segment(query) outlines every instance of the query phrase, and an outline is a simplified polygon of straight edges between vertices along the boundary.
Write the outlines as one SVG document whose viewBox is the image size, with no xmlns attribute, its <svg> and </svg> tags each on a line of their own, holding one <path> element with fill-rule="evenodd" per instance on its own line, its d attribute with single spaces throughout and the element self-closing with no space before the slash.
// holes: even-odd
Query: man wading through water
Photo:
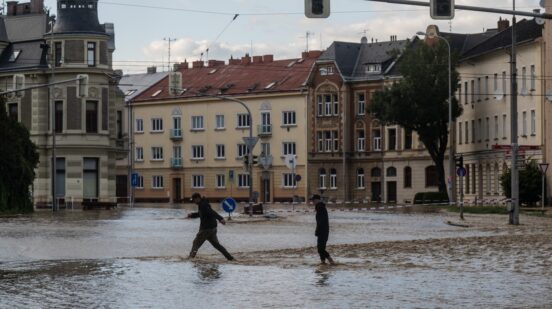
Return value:
<svg viewBox="0 0 552 309">
<path fill-rule="evenodd" d="M 321 261 L 322 264 L 326 264 L 326 258 L 330 264 L 335 265 L 334 261 L 326 250 L 326 245 L 328 240 L 329 234 L 329 222 L 328 213 L 325 204 L 321 201 L 321 197 L 316 194 L 312 196 L 311 200 L 315 206 L 316 216 L 316 224 L 315 236 L 317 236 L 317 246 Z"/>
<path fill-rule="evenodd" d="M 217 219 L 221 224 L 225 225 L 226 223 L 222 216 L 213 210 L 208 202 L 205 198 L 202 198 L 200 194 L 196 192 L 192 196 L 191 201 L 198 205 L 198 212 L 188 214 L 188 218 L 200 218 L 200 228 L 193 242 L 193 246 L 189 255 L 190 258 L 194 258 L 202 244 L 207 240 L 230 261 L 234 260 L 233 256 L 219 243 L 217 236 Z"/>
</svg>

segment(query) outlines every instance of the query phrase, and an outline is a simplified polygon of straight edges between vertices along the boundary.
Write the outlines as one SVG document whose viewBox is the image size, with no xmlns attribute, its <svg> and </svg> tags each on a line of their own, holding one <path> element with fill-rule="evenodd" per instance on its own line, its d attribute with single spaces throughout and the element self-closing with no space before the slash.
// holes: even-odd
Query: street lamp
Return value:
<svg viewBox="0 0 552 309">
<path fill-rule="evenodd" d="M 542 197 L 541 203 L 542 211 L 544 211 L 545 195 L 545 178 L 546 174 L 549 164 L 547 163 L 540 163 L 539 166 L 542 176 L 542 192 L 541 199 Z"/>
<path fill-rule="evenodd" d="M 449 110 L 449 175 L 451 182 L 450 186 L 449 203 L 455 202 L 456 200 L 453 196 L 455 191 L 456 185 L 455 169 L 454 154 L 454 148 L 453 138 L 452 105 L 452 76 L 451 53 L 451 48 L 449 43 L 447 39 L 443 37 L 432 31 L 427 33 L 420 31 L 416 34 L 426 36 L 429 38 L 438 38 L 442 40 L 446 43 L 448 50 L 448 68 L 449 74 L 448 78 L 449 86 L 448 84 L 449 90 L 448 106 Z"/>
</svg>

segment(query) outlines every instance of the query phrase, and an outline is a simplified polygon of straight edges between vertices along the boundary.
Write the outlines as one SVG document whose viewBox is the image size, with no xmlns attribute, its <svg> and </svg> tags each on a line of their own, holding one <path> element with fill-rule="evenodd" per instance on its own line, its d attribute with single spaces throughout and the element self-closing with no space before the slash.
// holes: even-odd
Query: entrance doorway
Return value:
<svg viewBox="0 0 552 309">
<path fill-rule="evenodd" d="M 182 200 L 182 194 L 181 189 L 182 185 L 181 182 L 181 178 L 174 178 L 173 181 L 173 202 L 176 203 L 180 203 Z"/>
<path fill-rule="evenodd" d="M 396 203 L 397 201 L 397 182 L 393 181 L 394 182 L 387 182 L 387 202 L 390 203 Z"/>
<path fill-rule="evenodd" d="M 381 182 L 372 182 L 371 185 L 371 190 L 372 194 L 371 199 L 372 202 L 381 202 Z"/>
<path fill-rule="evenodd" d="M 128 183 L 127 179 L 128 179 L 127 175 L 116 175 L 116 193 L 117 201 L 120 203 L 124 203 L 128 202 Z"/>
<path fill-rule="evenodd" d="M 271 201 L 270 190 L 270 173 L 268 172 L 263 172 L 262 175 L 262 186 L 261 190 L 262 194 L 261 198 L 262 202 L 267 203 Z"/>
</svg>

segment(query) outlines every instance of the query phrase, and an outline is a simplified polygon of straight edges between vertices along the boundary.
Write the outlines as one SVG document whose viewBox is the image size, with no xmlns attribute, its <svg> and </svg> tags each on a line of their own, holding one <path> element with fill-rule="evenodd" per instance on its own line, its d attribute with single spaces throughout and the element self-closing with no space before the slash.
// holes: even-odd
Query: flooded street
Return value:
<svg viewBox="0 0 552 309">
<path fill-rule="evenodd" d="M 26 217 L 0 218 L 0 308 L 368 308 L 471 308 L 552 308 L 552 218 L 521 216 L 522 227 L 507 226 L 507 216 L 489 215 L 467 215 L 468 228 L 448 225 L 447 221 L 457 221 L 456 214 L 439 213 L 369 212 L 330 212 L 331 232 L 328 250 L 340 264 L 332 267 L 318 265 L 314 233 L 315 221 L 312 213 L 282 213 L 283 218 L 268 220 L 238 216 L 226 226 L 219 226 L 219 240 L 237 258 L 237 262 L 228 262 L 207 243 L 200 249 L 197 260 L 186 259 L 200 221 L 184 219 L 188 209 L 121 208 L 116 210 L 95 212 L 69 211 L 56 214 L 41 212 Z"/>
</svg>

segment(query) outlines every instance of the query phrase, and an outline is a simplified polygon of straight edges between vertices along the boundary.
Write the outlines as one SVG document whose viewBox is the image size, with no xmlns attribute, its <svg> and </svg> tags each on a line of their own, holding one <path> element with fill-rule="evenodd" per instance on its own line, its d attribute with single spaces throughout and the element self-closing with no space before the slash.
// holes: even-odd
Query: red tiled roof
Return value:
<svg viewBox="0 0 552 309">
<path fill-rule="evenodd" d="M 133 100 L 135 102 L 156 101 L 160 100 L 197 97 L 202 93 L 214 95 L 234 95 L 289 92 L 297 91 L 304 87 L 313 64 L 320 55 L 318 51 L 303 53 L 303 58 L 280 60 L 273 61 L 271 54 L 263 57 L 253 57 L 231 60 L 229 64 L 221 64 L 224 62 L 209 61 L 210 66 L 204 67 L 187 68 L 188 63 L 180 64 L 184 67 L 178 70 L 182 75 L 182 89 L 187 89 L 180 96 L 171 96 L 169 89 L 169 77 L 165 78 L 145 91 Z M 194 62 L 194 66 L 204 63 Z M 161 90 L 157 96 L 151 96 Z"/>
</svg>

